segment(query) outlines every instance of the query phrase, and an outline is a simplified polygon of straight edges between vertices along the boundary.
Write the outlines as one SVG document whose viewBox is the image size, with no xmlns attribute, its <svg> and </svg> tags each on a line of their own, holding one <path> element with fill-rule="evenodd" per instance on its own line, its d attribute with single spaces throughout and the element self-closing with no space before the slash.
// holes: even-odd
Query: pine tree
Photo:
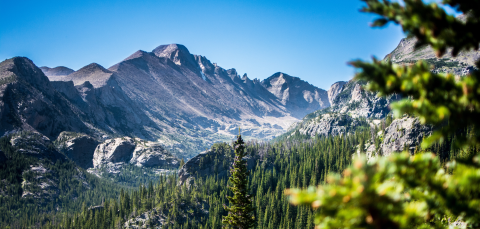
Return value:
<svg viewBox="0 0 480 229">
<path fill-rule="evenodd" d="M 233 192 L 233 196 L 227 196 L 230 206 L 224 205 L 224 209 L 229 212 L 227 216 L 223 217 L 222 222 L 226 228 L 232 228 L 245 229 L 254 227 L 256 223 L 251 197 L 249 194 L 248 183 L 248 177 L 249 173 L 247 169 L 246 161 L 243 159 L 246 154 L 243 140 L 239 134 L 236 142 L 235 143 L 235 158 L 232 167 L 230 171 L 231 175 L 229 179 L 232 185 L 228 188 Z"/>
<path fill-rule="evenodd" d="M 290 196 L 290 202 L 295 205 L 302 205 L 317 209 L 315 220 L 318 228 L 449 228 L 454 226 L 447 219 L 459 220 L 466 223 L 465 228 L 480 228 L 480 185 L 480 154 L 478 150 L 480 145 L 480 71 L 476 70 L 458 79 L 451 74 L 434 73 L 427 61 L 398 65 L 388 60 L 381 61 L 374 58 L 373 63 L 357 60 L 349 64 L 359 69 L 355 79 L 369 82 L 365 88 L 377 92 L 379 96 L 403 95 L 404 99 L 390 105 L 396 118 L 401 118 L 403 114 L 417 116 L 422 124 L 430 124 L 439 128 L 422 141 L 420 152 L 411 155 L 408 151 L 369 161 L 364 157 L 357 158 L 350 167 L 341 174 L 332 174 L 327 178 L 328 184 L 306 190 L 288 189 L 285 193 Z M 373 22 L 372 26 L 381 27 L 391 22 L 401 25 L 406 34 L 417 38 L 416 48 L 422 48 L 429 44 L 440 58 L 448 50 L 453 57 L 461 51 L 478 50 L 480 42 L 480 0 L 443 0 L 441 5 L 434 2 L 427 4 L 420 0 L 391 1 L 387 0 L 363 0 L 367 5 L 360 11 L 378 14 L 380 17 Z M 450 136 L 458 133 L 455 143 L 458 151 L 467 154 L 463 157 L 456 156 L 454 161 L 448 164 L 448 174 L 442 165 L 442 157 L 448 158 L 448 155 L 437 154 L 444 149 L 445 142 Z M 446 13 L 443 6 L 451 7 L 464 14 L 462 21 Z M 470 134 L 459 134 L 464 130 L 471 130 Z M 480 69 L 480 61 L 476 61 L 475 67 Z"/>
</svg>

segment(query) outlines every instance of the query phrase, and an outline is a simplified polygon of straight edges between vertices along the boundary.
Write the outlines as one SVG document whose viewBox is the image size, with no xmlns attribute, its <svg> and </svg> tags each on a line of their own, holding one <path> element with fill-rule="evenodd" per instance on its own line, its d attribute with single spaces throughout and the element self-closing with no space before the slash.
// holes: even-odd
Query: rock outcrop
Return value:
<svg viewBox="0 0 480 229">
<path fill-rule="evenodd" d="M 154 228 L 159 229 L 164 228 L 168 228 L 169 225 L 180 225 L 187 221 L 192 221 L 193 219 L 206 218 L 209 213 L 209 206 L 207 202 L 199 200 L 196 204 L 188 204 L 182 203 L 178 205 L 176 209 L 178 217 L 174 219 L 168 217 L 170 209 L 164 207 L 162 210 L 155 208 L 132 217 L 124 223 L 123 228 L 130 228 L 134 229 L 145 228 Z"/>
<path fill-rule="evenodd" d="M 49 138 L 39 133 L 31 132 L 20 132 L 19 134 L 15 134 L 10 140 L 11 145 L 20 153 L 35 157 L 39 159 L 43 159 L 55 162 L 58 160 L 62 161 L 62 162 L 67 160 L 65 156 L 58 152 Z"/>
<path fill-rule="evenodd" d="M 178 158 L 173 156 L 171 153 L 158 143 L 148 142 L 141 142 L 137 143 L 132 156 L 130 163 L 140 167 L 147 167 L 158 166 L 172 168 L 178 168 L 179 164 Z"/>
<path fill-rule="evenodd" d="M 417 118 L 409 117 L 405 117 L 403 118 L 394 120 L 391 125 L 386 128 L 384 135 L 383 141 L 381 144 L 382 155 L 387 156 L 395 152 L 400 152 L 405 150 L 405 146 L 410 152 L 414 152 L 415 148 L 421 143 L 423 138 L 429 136 L 433 129 L 431 126 L 421 125 L 419 120 Z"/>
<path fill-rule="evenodd" d="M 302 121 L 290 127 L 287 136 L 291 136 L 297 133 L 304 135 L 308 135 L 312 137 L 316 135 L 340 135 L 355 131 L 358 126 L 367 126 L 384 118 L 390 111 L 389 105 L 393 102 L 399 100 L 401 97 L 397 95 L 393 95 L 386 97 L 380 97 L 373 93 L 365 90 L 363 87 L 366 83 L 361 81 L 352 80 L 348 82 L 338 82 L 331 86 L 328 92 L 329 98 L 332 102 L 331 106 L 317 111 L 307 115 Z"/>
<path fill-rule="evenodd" d="M 123 228 L 130 228 L 134 229 L 141 228 L 157 228 L 161 229 L 166 223 L 167 225 L 167 216 L 164 214 L 160 212 L 155 208 L 153 210 L 145 212 L 137 216 L 127 220 L 124 224 Z"/>
<path fill-rule="evenodd" d="M 386 56 L 384 60 L 389 60 L 398 64 L 411 64 L 421 60 L 425 61 L 432 66 L 435 73 L 450 73 L 459 76 L 463 76 L 472 72 L 475 68 L 475 61 L 480 58 L 480 50 L 461 51 L 457 56 L 453 57 L 451 54 L 451 48 L 448 49 L 445 55 L 441 57 L 437 57 L 433 49 L 429 46 L 424 46 L 414 49 L 417 42 L 417 38 L 403 38 L 400 42 L 396 49 Z"/>
<path fill-rule="evenodd" d="M 334 103 L 335 99 L 336 98 L 338 94 L 340 94 L 343 90 L 344 85 L 348 83 L 344 81 L 339 81 L 335 83 L 331 85 L 331 86 L 327 92 L 328 96 L 329 103 L 332 104 Z"/>
<path fill-rule="evenodd" d="M 93 157 L 93 164 L 94 168 L 99 168 L 104 167 L 111 168 L 116 171 L 120 167 L 128 163 L 142 167 L 152 167 L 175 168 L 179 167 L 179 162 L 178 158 L 174 156 L 160 144 L 155 142 L 150 142 L 139 139 L 133 139 L 129 137 L 110 139 L 98 145 L 95 150 Z"/>
<path fill-rule="evenodd" d="M 377 96 L 377 93 L 366 91 L 363 87 L 367 82 L 352 80 L 343 85 L 342 89 L 338 90 L 330 109 L 331 111 L 349 115 L 354 118 L 360 117 L 378 119 L 385 118 L 390 111 L 389 104 L 402 98 L 398 95 L 391 95 L 387 97 L 381 97 Z"/>
<path fill-rule="evenodd" d="M 233 150 L 221 150 L 217 151 L 212 149 L 202 152 L 193 158 L 187 161 L 181 168 L 178 173 L 179 181 L 179 185 L 187 184 L 190 185 L 193 181 L 196 176 L 201 177 L 205 177 L 208 175 L 214 174 L 220 178 L 228 176 L 230 167 L 235 155 L 234 154 Z M 246 156 L 245 159 L 247 162 L 247 167 L 249 170 L 254 168 L 256 164 L 256 158 L 251 156 Z"/>
<path fill-rule="evenodd" d="M 128 137 L 119 138 L 111 139 L 107 140 L 96 147 L 93 158 L 93 164 L 95 168 L 99 168 L 103 165 L 110 163 L 127 162 L 132 158 L 132 154 L 135 148 L 135 143 L 133 139 Z"/>
<path fill-rule="evenodd" d="M 327 136 L 331 135 L 335 136 L 345 134 L 350 131 L 354 131 L 356 127 L 366 123 L 358 119 L 353 118 L 348 115 L 344 114 L 327 113 L 323 115 L 319 116 L 312 120 L 304 124 L 298 131 L 303 135 L 308 135 L 312 137 L 319 135 Z"/>
<path fill-rule="evenodd" d="M 99 143 L 97 140 L 85 134 L 69 132 L 62 132 L 55 142 L 55 144 L 61 153 L 62 152 L 79 166 L 85 169 L 94 167 L 93 163 L 94 153 L 96 148 Z"/>
</svg>

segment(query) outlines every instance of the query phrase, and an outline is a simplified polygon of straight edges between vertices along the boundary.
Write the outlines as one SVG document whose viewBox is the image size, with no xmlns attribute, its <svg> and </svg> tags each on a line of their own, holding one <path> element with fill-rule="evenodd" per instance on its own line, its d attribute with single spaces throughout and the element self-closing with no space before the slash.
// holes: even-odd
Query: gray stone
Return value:
<svg viewBox="0 0 480 229">
<path fill-rule="evenodd" d="M 149 167 L 158 166 L 172 168 L 178 168 L 179 164 L 180 164 L 178 158 L 173 156 L 171 153 L 158 143 L 148 142 L 138 142 L 133 152 L 132 159 L 131 157 L 130 163 L 140 167 Z"/>
<path fill-rule="evenodd" d="M 421 143 L 423 138 L 429 136 L 432 132 L 433 128 L 431 126 L 425 125 L 420 124 L 420 122 L 417 118 L 409 117 L 405 117 L 403 118 L 394 120 L 385 130 L 383 142 L 381 143 L 382 155 L 387 156 L 395 152 L 400 152 L 406 149 L 405 147 L 411 152 L 413 153 L 416 147 Z"/>
<path fill-rule="evenodd" d="M 309 135 L 313 137 L 316 135 L 322 135 L 327 136 L 332 135 L 336 136 L 337 135 L 345 134 L 349 128 L 353 128 L 360 124 L 357 120 L 353 119 L 347 115 L 329 114 L 325 114 L 320 117 L 315 118 L 314 120 L 307 123 L 303 127 L 299 129 L 299 132 L 304 135 Z"/>
<path fill-rule="evenodd" d="M 335 99 L 337 95 L 343 91 L 343 86 L 348 82 L 343 81 L 339 81 L 335 83 L 331 85 L 331 86 L 327 92 L 328 96 L 329 103 L 332 104 L 333 104 Z"/>
<path fill-rule="evenodd" d="M 111 139 L 107 140 L 96 147 L 93 158 L 93 164 L 95 168 L 98 168 L 105 164 L 110 163 L 127 162 L 131 160 L 133 152 L 135 148 L 135 143 L 133 139 L 128 137 L 119 138 Z"/>
<path fill-rule="evenodd" d="M 94 167 L 93 164 L 93 159 L 95 150 L 99 142 L 93 138 L 87 135 L 78 133 L 66 132 L 62 132 L 56 140 L 56 144 L 61 152 L 62 152 L 79 166 L 85 169 Z"/>
</svg>

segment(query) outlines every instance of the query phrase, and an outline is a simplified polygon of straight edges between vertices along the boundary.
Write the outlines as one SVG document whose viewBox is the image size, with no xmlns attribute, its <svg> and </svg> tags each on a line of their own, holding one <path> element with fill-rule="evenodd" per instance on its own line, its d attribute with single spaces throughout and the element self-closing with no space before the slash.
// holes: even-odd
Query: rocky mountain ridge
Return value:
<svg viewBox="0 0 480 229">
<path fill-rule="evenodd" d="M 370 157 L 377 155 L 386 155 L 407 149 L 413 153 L 424 137 L 428 136 L 432 133 L 433 127 L 421 125 L 418 119 L 407 116 L 394 120 L 389 126 L 385 126 L 385 119 L 389 114 L 391 118 L 389 107 L 391 103 L 402 99 L 401 95 L 392 95 L 385 97 L 379 97 L 374 93 L 364 90 L 363 87 L 367 82 L 352 80 L 348 82 L 338 82 L 332 85 L 328 91 L 331 106 L 307 115 L 302 121 L 292 126 L 290 130 L 283 136 L 288 138 L 297 134 L 313 137 L 317 135 L 341 135 L 350 133 L 358 127 L 375 128 L 381 130 L 372 135 L 382 139 L 381 144 L 375 147 L 374 142 L 367 142 L 364 149 Z M 453 74 L 457 77 L 461 77 L 475 70 L 474 64 L 480 57 L 480 50 L 461 51 L 456 57 L 452 57 L 450 49 L 443 57 L 437 57 L 431 47 L 427 46 L 415 48 L 416 38 L 403 38 L 395 50 L 385 57 L 383 61 L 391 61 L 396 64 L 410 64 L 420 61 L 425 61 L 431 65 L 432 72 Z"/>
<path fill-rule="evenodd" d="M 15 58 L 5 62 L 12 63 L 29 62 L 31 71 L 26 74 L 45 74 L 49 80 L 42 76 L 42 83 L 49 86 L 41 88 L 42 94 L 55 94 L 63 104 L 59 111 L 64 115 L 51 115 L 47 118 L 62 117 L 72 123 L 51 133 L 41 132 L 54 139 L 63 131 L 85 133 L 100 141 L 109 138 L 124 136 L 137 137 L 150 141 L 159 142 L 170 150 L 184 157 L 191 157 L 217 141 L 228 141 L 236 134 L 238 127 L 242 127 L 243 135 L 247 138 L 269 139 L 285 132 L 288 127 L 308 113 L 330 106 L 328 93 L 298 78 L 282 73 L 277 73 L 262 81 L 249 79 L 247 75 L 240 77 L 235 69 L 225 70 L 203 56 L 191 54 L 185 46 L 177 44 L 158 46 L 153 52 L 138 51 L 117 64 L 107 69 L 95 63 L 86 66 L 76 71 L 63 67 L 38 69 L 31 61 L 25 58 Z M 7 132 L 25 129 L 36 132 L 37 126 L 28 127 L 22 124 L 29 118 L 19 118 L 20 123 L 15 125 L 3 125 L 2 135 Z M 12 107 L 23 102 L 2 97 L 5 103 L 10 103 Z M 9 73 L 5 72 L 2 81 L 9 85 Z M 1 109 L 2 113 L 13 117 L 10 109 Z M 35 122 L 44 125 L 41 119 Z M 16 114 L 23 115 L 20 110 Z"/>
</svg>

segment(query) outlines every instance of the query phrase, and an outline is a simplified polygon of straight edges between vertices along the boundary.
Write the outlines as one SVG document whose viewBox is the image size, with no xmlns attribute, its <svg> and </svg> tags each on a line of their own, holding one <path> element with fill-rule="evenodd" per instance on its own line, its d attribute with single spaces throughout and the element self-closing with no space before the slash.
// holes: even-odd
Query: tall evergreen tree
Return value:
<svg viewBox="0 0 480 229">
<path fill-rule="evenodd" d="M 251 195 L 249 195 L 248 180 L 249 171 L 247 171 L 247 165 L 245 160 L 243 159 L 246 154 L 243 140 L 239 134 L 236 142 L 235 143 L 235 157 L 231 171 L 230 169 L 231 175 L 229 179 L 232 185 L 228 188 L 233 192 L 233 196 L 227 196 L 230 206 L 224 205 L 224 209 L 229 212 L 227 216 L 223 217 L 222 222 L 225 228 L 245 229 L 254 227 L 256 223 L 254 212 L 254 208 L 252 204 Z"/>
</svg>

